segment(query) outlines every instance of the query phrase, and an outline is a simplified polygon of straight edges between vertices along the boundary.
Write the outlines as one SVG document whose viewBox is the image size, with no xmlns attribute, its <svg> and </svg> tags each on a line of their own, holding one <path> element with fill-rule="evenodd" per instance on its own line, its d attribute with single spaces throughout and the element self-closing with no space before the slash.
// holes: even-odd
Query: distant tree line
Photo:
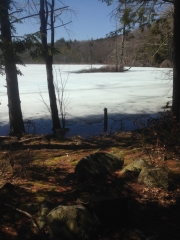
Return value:
<svg viewBox="0 0 180 240">
<path fill-rule="evenodd" d="M 159 67 L 166 60 L 169 64 L 169 66 L 172 66 L 172 36 L 163 44 L 161 43 L 164 41 L 163 36 L 172 34 L 172 15 L 168 15 L 166 19 L 159 19 L 153 23 L 151 27 L 147 27 L 142 30 L 138 29 L 133 30 L 131 33 L 126 34 L 124 42 L 124 49 L 123 64 L 127 66 L 154 66 Z M 116 51 L 120 56 L 122 36 L 120 33 L 118 36 L 108 36 L 104 38 L 87 40 L 80 41 L 76 40 L 66 40 L 63 38 L 58 39 L 53 46 L 58 50 L 58 53 L 54 55 L 54 63 L 61 64 L 115 64 L 116 60 Z M 42 63 L 43 61 L 39 59 L 36 62 L 29 56 L 28 51 L 25 53 L 23 53 L 22 58 L 25 63 Z M 116 47 L 116 40 L 119 43 Z"/>
</svg>

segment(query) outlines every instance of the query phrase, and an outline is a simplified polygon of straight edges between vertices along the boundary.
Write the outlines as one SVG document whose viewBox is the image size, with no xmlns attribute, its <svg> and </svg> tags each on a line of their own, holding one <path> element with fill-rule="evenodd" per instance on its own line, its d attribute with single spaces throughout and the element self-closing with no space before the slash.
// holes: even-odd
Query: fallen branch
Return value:
<svg viewBox="0 0 180 240">
<path fill-rule="evenodd" d="M 45 138 L 43 136 L 39 136 L 37 137 L 33 137 L 25 139 L 18 141 L 20 143 L 27 143 L 35 140 L 39 140 Z"/>
<path fill-rule="evenodd" d="M 10 139 L 10 136 L 0 136 L 0 139 L 4 139 L 2 140 L 6 139 Z"/>
<path fill-rule="evenodd" d="M 41 230 L 38 224 L 31 214 L 30 214 L 27 212 L 13 206 L 9 204 L 5 203 L 4 203 L 0 201 L 0 205 L 1 204 L 21 214 L 31 220 L 31 221 L 33 225 L 36 229 L 38 233 L 42 238 L 44 240 L 48 240 L 44 235 L 44 234 Z"/>
</svg>

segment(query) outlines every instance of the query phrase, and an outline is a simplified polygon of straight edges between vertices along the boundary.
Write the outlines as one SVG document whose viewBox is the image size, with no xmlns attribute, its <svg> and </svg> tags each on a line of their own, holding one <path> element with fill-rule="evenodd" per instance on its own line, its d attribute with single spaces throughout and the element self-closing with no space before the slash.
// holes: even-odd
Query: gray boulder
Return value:
<svg viewBox="0 0 180 240">
<path fill-rule="evenodd" d="M 47 222 L 50 228 L 53 237 L 64 240 L 83 240 L 96 239 L 97 235 L 96 237 L 98 226 L 98 222 L 93 214 L 88 211 L 83 205 L 65 206 L 60 205 L 48 213 L 47 218 Z"/>
<path fill-rule="evenodd" d="M 131 171 L 140 173 L 140 172 L 144 167 L 148 167 L 149 166 L 146 160 L 142 159 L 138 159 L 140 160 L 136 160 L 131 163 L 124 168 L 121 172 L 121 173 L 125 173 L 127 171 Z"/>
<path fill-rule="evenodd" d="M 76 164 L 75 172 L 76 176 L 80 179 L 85 180 L 89 180 L 87 179 L 105 175 L 110 174 L 115 171 L 122 168 L 123 164 L 124 164 L 124 160 L 117 156 L 113 154 L 103 153 L 104 152 L 100 152 L 92 154 L 91 154 L 81 159 L 77 165 Z"/>
<path fill-rule="evenodd" d="M 138 177 L 138 182 L 141 184 L 143 184 L 149 187 L 160 187 L 167 190 L 168 188 L 168 172 L 167 170 L 163 168 L 150 167 L 146 167 L 142 169 Z"/>
</svg>

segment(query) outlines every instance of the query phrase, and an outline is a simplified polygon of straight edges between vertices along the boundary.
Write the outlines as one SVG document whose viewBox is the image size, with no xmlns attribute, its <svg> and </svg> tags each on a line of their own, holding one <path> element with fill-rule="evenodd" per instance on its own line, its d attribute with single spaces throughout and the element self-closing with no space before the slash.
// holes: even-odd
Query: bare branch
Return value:
<svg viewBox="0 0 180 240">
<path fill-rule="evenodd" d="M 17 13 L 22 12 L 24 10 L 22 9 L 18 9 L 15 11 L 10 13 L 9 16 L 14 14 Z"/>
<path fill-rule="evenodd" d="M 41 91 L 39 87 L 39 94 L 41 98 L 40 100 L 42 101 L 45 106 L 45 107 L 48 111 L 50 114 L 51 115 L 52 115 L 50 107 L 48 105 L 44 99 Z"/>
<path fill-rule="evenodd" d="M 71 23 L 72 21 L 69 22 L 55 27 L 53 28 L 57 28 L 65 26 Z M 51 30 L 51 28 L 46 29 L 49 30 Z"/>
<path fill-rule="evenodd" d="M 167 36 L 160 45 L 159 47 L 153 55 L 154 58 L 155 56 L 159 51 L 161 48 L 170 37 L 171 36 L 172 38 L 172 34 L 171 34 Z"/>
<path fill-rule="evenodd" d="M 38 224 L 31 214 L 30 214 L 27 212 L 13 206 L 9 204 L 5 203 L 4 203 L 0 201 L 0 205 L 1 204 L 17 212 L 30 219 L 33 225 L 36 229 L 39 234 L 42 238 L 42 239 L 47 240 L 47 239 L 42 232 Z"/>
<path fill-rule="evenodd" d="M 39 16 L 39 13 L 35 14 L 34 14 L 20 18 L 18 20 L 10 22 L 12 23 L 10 24 L 16 23 L 18 21 L 25 20 L 23 19 L 31 18 L 37 16 Z M 63 7 L 53 10 L 56 11 L 68 8 L 70 6 L 64 6 L 66 7 Z M 44 13 L 49 13 L 50 11 L 46 12 Z"/>
</svg>

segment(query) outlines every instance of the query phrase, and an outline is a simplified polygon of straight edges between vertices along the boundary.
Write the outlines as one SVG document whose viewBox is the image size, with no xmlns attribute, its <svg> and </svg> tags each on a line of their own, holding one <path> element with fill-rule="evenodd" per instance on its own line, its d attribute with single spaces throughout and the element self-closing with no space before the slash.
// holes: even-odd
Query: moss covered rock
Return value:
<svg viewBox="0 0 180 240">
<path fill-rule="evenodd" d="M 137 159 L 139 160 L 136 160 L 129 164 L 125 167 L 123 169 L 121 172 L 121 173 L 125 173 L 127 171 L 131 171 L 140 173 L 140 172 L 144 167 L 148 167 L 149 166 L 146 160 L 142 159 Z"/>
<path fill-rule="evenodd" d="M 109 174 L 119 169 L 121 169 L 124 163 L 124 160 L 117 156 L 113 154 L 99 152 L 97 153 L 88 155 L 80 160 L 75 169 L 75 173 L 78 178 L 78 179 L 87 180 L 90 178 L 98 177 Z"/>
<path fill-rule="evenodd" d="M 53 237 L 55 238 L 69 240 L 83 240 L 96 239 L 97 235 L 98 223 L 96 219 L 93 214 L 88 211 L 83 205 L 65 206 L 60 205 L 48 213 L 47 217 L 47 221 L 51 231 Z"/>
<path fill-rule="evenodd" d="M 168 172 L 167 170 L 163 168 L 150 167 L 146 167 L 141 170 L 141 171 L 138 178 L 138 182 L 141 184 L 143 184 L 149 187 L 160 187 L 167 190 L 168 188 Z"/>
</svg>

